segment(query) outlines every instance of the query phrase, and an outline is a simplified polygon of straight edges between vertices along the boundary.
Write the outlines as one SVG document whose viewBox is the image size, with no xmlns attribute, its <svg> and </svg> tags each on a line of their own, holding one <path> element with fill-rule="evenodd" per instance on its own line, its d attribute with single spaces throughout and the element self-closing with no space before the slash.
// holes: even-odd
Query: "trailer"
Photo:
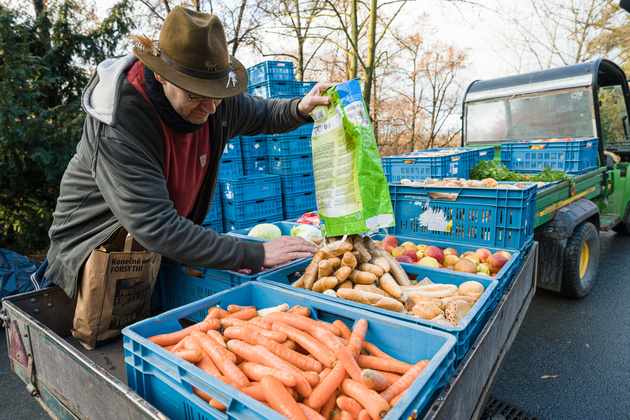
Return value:
<svg viewBox="0 0 630 420">
<path fill-rule="evenodd" d="M 539 242 L 541 259 L 538 268 L 538 287 L 558 293 L 564 297 L 579 298 L 586 296 L 592 288 L 599 261 L 599 231 L 613 231 L 626 235 L 630 233 L 630 184 L 627 180 L 627 172 L 630 160 L 630 125 L 628 119 L 630 104 L 630 93 L 625 73 L 618 65 L 604 58 L 589 62 L 490 80 L 472 82 L 466 91 L 463 103 L 462 130 L 462 146 L 493 146 L 499 151 L 502 144 L 530 139 L 598 138 L 597 167 L 538 192 L 536 206 L 534 239 Z"/>
</svg>

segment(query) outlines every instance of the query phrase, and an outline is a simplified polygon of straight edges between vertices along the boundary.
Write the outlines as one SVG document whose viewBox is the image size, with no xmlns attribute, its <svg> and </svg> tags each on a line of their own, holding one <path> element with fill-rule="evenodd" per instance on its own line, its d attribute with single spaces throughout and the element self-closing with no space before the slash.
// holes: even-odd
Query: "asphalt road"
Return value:
<svg viewBox="0 0 630 420">
<path fill-rule="evenodd" d="M 540 420 L 630 419 L 630 313 L 628 301 L 630 294 L 630 238 L 610 233 L 600 233 L 601 250 L 598 277 L 593 290 L 585 299 L 567 300 L 541 290 L 537 291 L 510 351 L 499 373 L 492 393 L 493 397 L 519 409 L 530 417 Z M 4 330 L 0 329 L 0 414 L 0 420 L 44 420 L 50 418 L 25 389 L 25 385 L 10 369 Z"/>
</svg>

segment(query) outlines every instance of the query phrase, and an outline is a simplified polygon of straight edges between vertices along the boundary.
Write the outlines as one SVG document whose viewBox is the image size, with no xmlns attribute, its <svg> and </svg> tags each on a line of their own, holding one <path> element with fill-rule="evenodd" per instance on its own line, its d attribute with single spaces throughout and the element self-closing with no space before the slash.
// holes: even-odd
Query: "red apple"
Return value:
<svg viewBox="0 0 630 420">
<path fill-rule="evenodd" d="M 418 251 L 424 251 L 427 247 L 427 245 L 425 244 L 419 244 L 417 245 L 416 246 Z"/>
<path fill-rule="evenodd" d="M 431 257 L 435 259 L 438 263 L 442 263 L 445 257 L 444 252 L 439 247 L 430 245 L 425 248 L 424 252 L 424 256 L 427 257 Z"/>
<path fill-rule="evenodd" d="M 454 270 L 454 266 L 446 266 L 445 269 L 453 271 Z"/>
<path fill-rule="evenodd" d="M 400 256 L 396 257 L 396 260 L 401 263 L 407 263 L 412 264 L 415 262 L 407 255 L 398 255 Z"/>
<path fill-rule="evenodd" d="M 383 242 L 391 241 L 394 245 L 398 246 L 399 243 L 396 237 L 392 236 L 386 236 L 383 240 Z"/>
<path fill-rule="evenodd" d="M 444 251 L 443 251 L 445 256 L 451 255 L 455 255 L 455 256 L 459 257 L 459 252 L 455 249 L 451 247 L 444 249 Z"/>
<path fill-rule="evenodd" d="M 391 254 L 392 254 L 393 251 L 397 246 L 393 244 L 393 242 L 389 241 L 391 242 L 384 242 L 382 246 L 383 249 L 387 252 Z"/>
<path fill-rule="evenodd" d="M 497 252 L 488 258 L 486 262 L 491 274 L 495 274 L 499 272 L 503 266 L 507 263 L 508 259 L 503 255 Z"/>
<path fill-rule="evenodd" d="M 400 245 L 403 246 L 406 250 L 410 251 L 417 252 L 417 248 L 415 244 L 411 242 L 404 242 L 404 243 Z"/>
<path fill-rule="evenodd" d="M 439 263 L 435 258 L 428 256 L 426 256 L 420 260 L 417 264 L 419 265 L 437 268 L 439 268 Z"/>
<path fill-rule="evenodd" d="M 416 252 L 417 258 L 418 260 L 422 259 L 424 256 L 424 252 L 419 250 Z"/>
<path fill-rule="evenodd" d="M 500 251 L 498 251 L 494 254 L 498 253 L 504 256 L 509 260 L 511 258 L 511 254 L 509 252 L 502 250 Z"/>
<path fill-rule="evenodd" d="M 455 271 L 473 274 L 477 274 L 477 268 L 474 262 L 469 259 L 465 258 L 461 258 L 453 267 L 454 272 Z"/>
<path fill-rule="evenodd" d="M 481 263 L 484 263 L 491 254 L 492 256 L 492 252 L 491 252 L 487 249 L 483 248 L 479 248 L 474 252 L 478 255 L 480 264 Z"/>
<path fill-rule="evenodd" d="M 406 250 L 402 255 L 405 255 L 411 258 L 414 263 L 418 261 L 417 256 L 415 252 L 410 250 Z"/>
<path fill-rule="evenodd" d="M 454 266 L 460 258 L 458 256 L 451 254 L 450 255 L 446 255 L 442 263 L 444 267 Z"/>
<path fill-rule="evenodd" d="M 471 260 L 474 263 L 479 263 L 479 257 L 475 252 L 471 251 L 467 251 L 462 254 L 461 257 L 464 258 Z"/>
<path fill-rule="evenodd" d="M 407 251 L 404 247 L 400 246 L 394 248 L 391 253 L 393 257 L 397 257 L 404 254 L 405 251 Z"/>
</svg>

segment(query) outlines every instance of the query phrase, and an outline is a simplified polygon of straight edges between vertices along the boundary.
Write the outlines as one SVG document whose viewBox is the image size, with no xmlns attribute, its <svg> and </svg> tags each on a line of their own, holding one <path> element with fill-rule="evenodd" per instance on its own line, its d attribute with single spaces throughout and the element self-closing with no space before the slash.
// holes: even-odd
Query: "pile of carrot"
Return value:
<svg viewBox="0 0 630 420">
<path fill-rule="evenodd" d="M 290 419 L 379 419 L 384 418 L 430 361 L 425 359 L 413 365 L 396 359 L 365 340 L 369 323 L 364 319 L 356 320 L 352 330 L 340 320 L 328 323 L 310 318 L 310 308 L 285 305 L 259 310 L 253 306 L 228 305 L 227 310 L 216 307 L 210 308 L 207 317 L 202 321 L 179 331 L 153 336 L 148 339 L 278 412 Z M 199 389 L 193 389 L 194 393 L 216 409 L 226 411 L 225 406 Z"/>
</svg>

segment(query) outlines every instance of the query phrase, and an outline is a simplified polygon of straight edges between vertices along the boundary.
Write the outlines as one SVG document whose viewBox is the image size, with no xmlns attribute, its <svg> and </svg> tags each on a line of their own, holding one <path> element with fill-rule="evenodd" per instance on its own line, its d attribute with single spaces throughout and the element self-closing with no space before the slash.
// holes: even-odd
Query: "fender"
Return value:
<svg viewBox="0 0 630 420">
<path fill-rule="evenodd" d="M 554 216 L 553 219 L 536 229 L 536 234 L 540 235 L 547 238 L 556 239 L 565 239 L 570 237 L 577 226 L 585 220 L 594 219 L 591 220 L 598 230 L 600 229 L 599 220 L 599 209 L 595 203 L 587 199 L 580 199 L 559 209 Z"/>
</svg>

